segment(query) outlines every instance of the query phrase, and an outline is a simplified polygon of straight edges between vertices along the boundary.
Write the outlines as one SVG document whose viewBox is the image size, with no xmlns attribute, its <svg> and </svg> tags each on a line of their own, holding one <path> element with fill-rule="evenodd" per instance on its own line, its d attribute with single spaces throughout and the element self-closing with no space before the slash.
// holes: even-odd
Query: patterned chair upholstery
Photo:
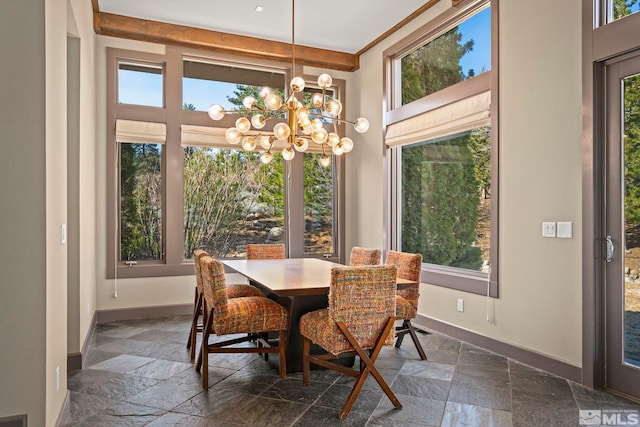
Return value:
<svg viewBox="0 0 640 427">
<path fill-rule="evenodd" d="M 402 289 L 397 290 L 396 303 L 396 317 L 403 320 L 402 326 L 396 328 L 396 342 L 395 347 L 400 348 L 405 334 L 409 334 L 411 337 L 422 360 L 427 360 L 427 357 L 420 343 L 410 320 L 417 316 L 417 312 L 419 292 L 419 286 L 421 275 L 422 255 L 389 250 L 386 254 L 385 265 L 392 265 L 398 268 L 397 276 L 409 280 L 416 281 L 417 285 L 411 285 Z"/>
<path fill-rule="evenodd" d="M 381 257 L 381 250 L 377 249 L 373 249 L 358 247 L 356 246 L 352 248 L 350 256 L 350 266 L 380 265 Z"/>
<path fill-rule="evenodd" d="M 248 260 L 263 259 L 285 259 L 285 244 L 248 244 L 246 247 L 246 256 Z"/>
<path fill-rule="evenodd" d="M 202 331 L 202 327 L 198 325 L 198 320 L 202 312 L 203 302 L 203 291 L 201 265 L 201 257 L 210 255 L 205 251 L 197 248 L 193 253 L 196 281 L 193 317 L 186 349 L 190 349 L 190 357 L 192 361 L 195 359 L 195 352 L 197 333 Z M 264 297 L 265 295 L 257 288 L 248 284 L 227 284 L 226 290 L 228 298 L 232 298 L 250 296 Z"/>
<path fill-rule="evenodd" d="M 220 262 L 208 256 L 203 256 L 201 260 L 202 264 L 203 290 L 205 301 L 205 310 L 202 345 L 196 366 L 198 373 L 202 369 L 203 388 L 208 389 L 208 353 L 279 353 L 279 361 L 280 375 L 283 379 L 286 375 L 286 333 L 289 322 L 289 313 L 285 308 L 268 298 L 252 296 L 233 298 L 227 297 L 224 267 Z M 209 343 L 209 337 L 213 334 L 220 336 L 231 334 L 247 334 L 241 337 Z M 277 332 L 279 336 L 278 344 L 274 345 L 264 338 L 268 332 Z M 244 347 L 236 347 L 232 345 L 247 341 L 257 341 L 258 346 Z"/>
<path fill-rule="evenodd" d="M 392 330 L 396 320 L 395 313 L 396 268 L 392 266 L 359 266 L 355 267 L 338 267 L 332 269 L 328 308 L 305 313 L 300 319 L 300 331 L 303 336 L 303 384 L 308 386 L 310 365 L 312 363 L 334 370 L 357 379 L 338 417 L 342 419 L 347 416 L 370 372 L 395 406 L 400 409 L 400 403 L 374 364 L 383 345 L 393 345 Z M 361 361 L 359 370 L 354 369 L 335 363 L 336 358 L 357 354 Z M 318 355 L 310 355 L 311 342 L 320 346 L 329 353 Z"/>
</svg>

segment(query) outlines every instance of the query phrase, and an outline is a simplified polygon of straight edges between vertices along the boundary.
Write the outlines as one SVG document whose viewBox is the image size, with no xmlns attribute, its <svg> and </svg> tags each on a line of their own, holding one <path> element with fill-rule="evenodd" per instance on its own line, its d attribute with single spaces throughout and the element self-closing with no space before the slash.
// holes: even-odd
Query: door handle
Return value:
<svg viewBox="0 0 640 427">
<path fill-rule="evenodd" d="M 605 259 L 608 263 L 612 262 L 614 253 L 614 247 L 612 239 L 610 235 L 606 235 L 606 254 Z"/>
</svg>

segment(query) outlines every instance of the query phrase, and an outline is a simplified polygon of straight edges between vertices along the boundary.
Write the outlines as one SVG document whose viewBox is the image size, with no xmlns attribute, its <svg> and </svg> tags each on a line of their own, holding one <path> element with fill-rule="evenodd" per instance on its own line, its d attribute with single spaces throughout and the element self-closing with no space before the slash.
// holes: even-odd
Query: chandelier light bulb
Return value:
<svg viewBox="0 0 640 427">
<path fill-rule="evenodd" d="M 284 140 L 288 138 L 291 133 L 291 131 L 288 125 L 284 123 L 279 123 L 274 126 L 274 127 L 273 131 L 276 138 L 280 140 Z"/>
<path fill-rule="evenodd" d="M 290 86 L 293 92 L 301 92 L 304 90 L 305 86 L 305 82 L 303 78 L 301 77 L 295 77 L 290 81 Z"/>
<path fill-rule="evenodd" d="M 354 128 L 358 133 L 362 133 L 366 132 L 369 128 L 369 123 L 367 119 L 362 117 L 355 120 L 354 124 Z"/>
<path fill-rule="evenodd" d="M 340 141 L 340 137 L 337 133 L 333 132 L 329 133 L 326 141 L 329 146 L 333 147 L 339 143 Z"/>
<path fill-rule="evenodd" d="M 256 99 L 252 96 L 246 96 L 243 100 L 242 102 L 244 107 L 247 109 L 251 109 L 255 107 L 256 105 Z"/>
<path fill-rule="evenodd" d="M 314 129 L 312 132 L 311 137 L 313 142 L 319 144 L 323 144 L 327 139 L 328 134 L 326 130 L 324 128 L 320 128 L 318 129 Z"/>
<path fill-rule="evenodd" d="M 208 108 L 208 113 L 209 117 L 213 120 L 219 120 L 223 118 L 225 114 L 225 111 L 223 106 L 219 104 L 213 104 Z"/>
<path fill-rule="evenodd" d="M 318 129 L 323 128 L 323 124 L 322 120 L 318 118 L 314 118 L 311 122 L 312 126 L 314 129 Z"/>
<path fill-rule="evenodd" d="M 309 124 L 302 125 L 301 123 L 302 129 L 302 133 L 305 135 L 311 135 L 313 128 L 311 124 L 311 122 L 307 123 Z"/>
<path fill-rule="evenodd" d="M 271 88 L 267 86 L 263 86 L 260 90 L 259 95 L 262 99 L 265 99 L 267 95 L 271 94 L 272 93 L 272 89 Z"/>
<path fill-rule="evenodd" d="M 309 119 L 309 110 L 305 107 L 300 107 L 296 112 L 297 117 L 300 122 L 308 121 Z"/>
<path fill-rule="evenodd" d="M 292 160 L 295 156 L 295 152 L 291 146 L 289 146 L 284 149 L 283 148 L 282 154 L 283 158 L 288 161 Z"/>
<path fill-rule="evenodd" d="M 318 159 L 318 161 L 321 167 L 326 168 L 328 168 L 331 164 L 331 157 L 325 154 L 321 154 L 323 155 Z"/>
<path fill-rule="evenodd" d="M 256 147 L 257 143 L 257 139 L 253 136 L 249 136 L 242 139 L 242 148 L 247 151 L 254 151 Z"/>
<path fill-rule="evenodd" d="M 332 85 L 332 77 L 328 74 L 324 73 L 326 74 L 322 74 L 319 76 L 317 81 L 319 86 L 326 89 Z"/>
<path fill-rule="evenodd" d="M 265 126 L 266 122 L 266 118 L 261 114 L 257 114 L 251 117 L 251 123 L 255 129 L 261 129 Z"/>
<path fill-rule="evenodd" d="M 282 98 L 278 95 L 274 93 L 269 93 L 265 98 L 265 105 L 268 110 L 274 111 L 280 109 L 282 105 Z"/>
<path fill-rule="evenodd" d="M 324 98 L 322 94 L 317 92 L 311 96 L 311 103 L 312 107 L 317 108 L 321 108 L 323 104 L 324 100 Z"/>
<path fill-rule="evenodd" d="M 272 146 L 271 137 L 267 135 L 261 135 L 259 139 L 261 147 L 262 147 L 267 150 L 269 150 Z"/>
<path fill-rule="evenodd" d="M 242 118 L 237 119 L 235 125 L 236 129 L 240 132 L 244 134 L 245 133 L 250 129 L 251 125 L 250 121 L 246 118 L 244 117 L 240 117 Z"/>
<path fill-rule="evenodd" d="M 299 120 L 299 127 L 305 129 L 303 128 L 307 128 L 311 129 L 312 128 L 311 123 L 311 121 L 308 116 L 306 118 Z"/>
<path fill-rule="evenodd" d="M 332 152 L 336 155 L 342 155 L 344 152 L 341 142 L 338 142 L 337 144 L 332 147 Z"/>
<path fill-rule="evenodd" d="M 294 148 L 299 152 L 304 152 L 307 150 L 308 146 L 308 140 L 305 138 L 298 137 L 300 138 L 296 138 L 294 145 Z"/>
<path fill-rule="evenodd" d="M 326 104 L 325 108 L 328 114 L 329 114 L 335 117 L 339 115 L 341 113 L 342 109 L 342 105 L 340 101 L 336 99 L 332 99 Z"/>
<path fill-rule="evenodd" d="M 231 144 L 239 144 L 242 138 L 242 133 L 238 131 L 235 127 L 230 127 L 232 128 L 228 128 L 225 132 L 225 139 Z"/>
<path fill-rule="evenodd" d="M 343 137 L 340 142 L 340 144 L 342 147 L 344 153 L 346 153 L 350 152 L 353 148 L 353 143 L 352 139 L 347 137 Z"/>
<path fill-rule="evenodd" d="M 270 151 L 266 151 L 261 155 L 260 160 L 263 164 L 269 164 L 273 160 L 273 156 L 271 152 Z"/>
</svg>

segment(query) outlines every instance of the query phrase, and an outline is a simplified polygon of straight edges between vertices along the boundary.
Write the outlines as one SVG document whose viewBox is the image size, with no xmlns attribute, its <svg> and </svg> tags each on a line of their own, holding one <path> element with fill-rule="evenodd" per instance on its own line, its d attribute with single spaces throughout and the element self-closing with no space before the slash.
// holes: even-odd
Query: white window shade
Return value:
<svg viewBox="0 0 640 427">
<path fill-rule="evenodd" d="M 118 119 L 116 121 L 116 142 L 143 143 L 151 143 L 164 144 L 166 141 L 166 124 L 164 123 L 137 121 Z"/>
<path fill-rule="evenodd" d="M 231 144 L 225 140 L 225 136 L 226 128 L 191 125 L 181 125 L 181 141 L 182 145 L 191 146 L 205 146 L 232 149 L 242 149 L 241 144 Z M 281 151 L 289 145 L 286 141 L 277 140 L 273 143 L 272 152 L 276 153 Z M 306 152 L 315 153 L 321 153 L 322 149 L 321 145 L 310 142 Z M 246 135 L 258 135 L 260 132 L 252 131 Z M 255 151 L 265 151 L 259 144 Z"/>
<path fill-rule="evenodd" d="M 388 126 L 386 131 L 385 142 L 389 147 L 401 146 L 455 134 L 490 124 L 490 112 L 491 92 L 487 91 L 401 121 Z"/>
</svg>

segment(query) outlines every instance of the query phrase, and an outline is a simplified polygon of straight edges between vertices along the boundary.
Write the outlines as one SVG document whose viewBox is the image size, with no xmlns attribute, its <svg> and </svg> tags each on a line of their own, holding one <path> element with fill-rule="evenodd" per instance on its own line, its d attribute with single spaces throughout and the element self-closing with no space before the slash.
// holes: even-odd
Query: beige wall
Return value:
<svg viewBox="0 0 640 427">
<path fill-rule="evenodd" d="M 577 366 L 581 365 L 581 100 L 581 7 L 579 2 L 504 0 L 500 2 L 500 173 L 500 243 L 499 299 L 491 299 L 426 284 L 422 285 L 419 313 Z M 359 150 L 352 160 L 349 177 L 350 189 L 357 193 L 347 198 L 358 204 L 350 221 L 356 219 L 354 243 L 380 246 L 382 237 L 377 242 L 375 230 L 380 229 L 380 218 L 376 214 L 383 202 L 381 192 L 365 190 L 382 182 L 382 157 L 378 148 L 382 143 L 380 111 L 382 88 L 382 51 L 449 5 L 445 0 L 389 39 L 361 57 L 361 69 L 357 74 L 364 89 L 361 93 L 361 110 L 371 121 L 374 132 L 367 135 L 368 150 Z M 541 237 L 541 221 L 573 221 L 574 239 L 546 239 Z M 458 297 L 465 301 L 465 312 L 459 313 L 456 308 Z"/>
<path fill-rule="evenodd" d="M 0 228 L 2 285 L 0 333 L 3 340 L 3 350 L 0 354 L 0 417 L 28 414 L 29 425 L 45 426 L 54 425 L 63 406 L 66 395 L 66 305 L 67 247 L 60 242 L 60 228 L 66 221 L 66 0 L 28 0 L 20 2 L 3 2 L 0 11 L 0 47 L 3 60 L 0 74 L 2 78 L 0 110 L 3 143 L 1 190 L 2 195 Z M 55 379 L 58 371 L 60 379 L 59 385 Z"/>
<path fill-rule="evenodd" d="M 70 70 L 70 85 L 77 86 L 72 92 L 78 100 L 70 101 L 70 105 L 76 105 L 77 111 L 71 112 L 69 135 L 75 135 L 69 154 L 68 173 L 68 187 L 70 192 L 68 199 L 69 261 L 68 300 L 68 353 L 80 353 L 90 327 L 92 318 L 96 308 L 96 228 L 96 164 L 97 160 L 96 130 L 95 35 L 93 28 L 91 4 L 82 0 L 69 0 L 68 21 L 69 35 L 79 47 L 79 57 L 74 59 L 77 69 L 77 76 Z"/>
<path fill-rule="evenodd" d="M 54 426 L 66 398 L 66 378 L 67 344 L 66 340 L 67 318 L 67 245 L 61 243 L 61 225 L 67 223 L 67 192 L 66 169 L 67 155 L 66 90 L 67 4 L 66 0 L 45 0 L 45 50 L 46 54 L 45 73 L 45 97 L 46 131 L 45 135 L 46 173 L 46 305 L 46 321 L 44 326 L 46 333 L 46 371 L 44 379 L 46 394 L 46 426 Z"/>
<path fill-rule="evenodd" d="M 35 0 L 0 2 L 0 54 L 3 59 L 0 63 L 0 137 L 2 154 L 0 158 L 0 247 L 1 251 L 0 262 L 1 279 L 0 290 L 0 333 L 3 348 L 0 352 L 0 417 L 27 414 L 32 425 L 45 425 L 45 341 L 47 267 L 46 262 L 47 250 L 45 236 L 46 231 L 45 166 L 45 58 L 45 2 Z M 29 26 L 30 31 L 22 31 Z"/>
</svg>

